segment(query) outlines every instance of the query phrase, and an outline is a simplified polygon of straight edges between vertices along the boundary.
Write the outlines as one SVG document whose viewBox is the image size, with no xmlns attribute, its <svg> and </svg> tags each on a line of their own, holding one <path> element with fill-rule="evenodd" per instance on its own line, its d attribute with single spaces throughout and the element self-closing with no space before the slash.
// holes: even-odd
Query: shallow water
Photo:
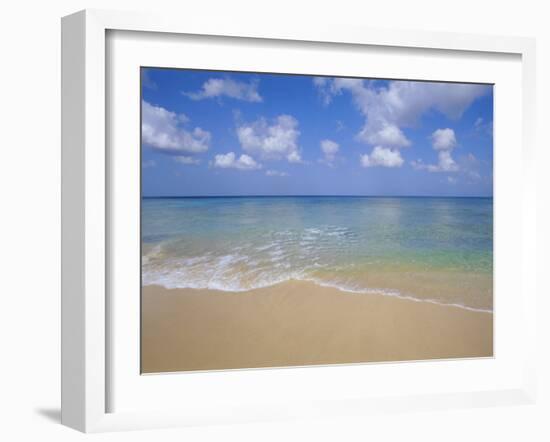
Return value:
<svg viewBox="0 0 550 442">
<path fill-rule="evenodd" d="M 492 310 L 493 232 L 493 198 L 327 197 L 217 197 L 213 198 L 143 198 L 142 204 L 142 285 L 160 284 L 168 288 L 206 288 L 237 292 L 271 285 L 292 279 L 313 281 L 356 293 L 377 293 L 426 300 L 484 310 Z"/>
</svg>

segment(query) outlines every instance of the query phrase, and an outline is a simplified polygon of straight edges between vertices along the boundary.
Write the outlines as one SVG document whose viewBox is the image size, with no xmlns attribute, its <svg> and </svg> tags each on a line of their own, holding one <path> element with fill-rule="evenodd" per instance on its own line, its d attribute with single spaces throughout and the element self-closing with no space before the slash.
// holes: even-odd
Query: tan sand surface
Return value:
<svg viewBox="0 0 550 442">
<path fill-rule="evenodd" d="M 308 282 L 292 281 L 270 287 L 237 293 L 211 290 L 179 289 L 169 290 L 159 286 L 144 286 L 142 294 L 142 373 L 199 370 L 290 366 L 432 359 L 438 358 L 488 357 L 493 355 L 493 314 L 375 294 L 354 294 Z"/>
</svg>

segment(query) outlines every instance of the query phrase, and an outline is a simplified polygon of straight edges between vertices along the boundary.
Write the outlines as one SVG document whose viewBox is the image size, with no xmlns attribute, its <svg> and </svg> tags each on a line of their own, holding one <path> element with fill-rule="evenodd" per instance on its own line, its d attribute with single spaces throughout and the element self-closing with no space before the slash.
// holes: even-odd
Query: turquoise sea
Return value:
<svg viewBox="0 0 550 442">
<path fill-rule="evenodd" d="M 309 196 L 283 197 L 210 197 L 142 198 L 142 285 L 158 284 L 170 288 L 199 288 L 238 292 L 279 284 L 292 280 L 306 280 L 359 295 L 378 294 L 408 298 L 420 301 L 457 305 L 469 309 L 492 311 L 493 305 L 493 198 L 384 197 Z"/>
</svg>

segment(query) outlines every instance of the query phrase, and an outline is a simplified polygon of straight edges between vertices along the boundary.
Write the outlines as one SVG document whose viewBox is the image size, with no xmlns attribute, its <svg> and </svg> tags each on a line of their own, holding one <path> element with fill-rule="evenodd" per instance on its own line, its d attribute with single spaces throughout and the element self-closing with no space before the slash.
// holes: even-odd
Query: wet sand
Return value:
<svg viewBox="0 0 550 442">
<path fill-rule="evenodd" d="M 292 281 L 265 288 L 236 293 L 212 290 L 178 289 L 169 290 L 159 286 L 144 286 L 142 294 L 142 373 L 202 370 L 291 366 L 477 357 L 489 357 L 493 355 L 493 314 L 375 294 L 355 294 L 317 285 L 311 282 Z"/>
</svg>

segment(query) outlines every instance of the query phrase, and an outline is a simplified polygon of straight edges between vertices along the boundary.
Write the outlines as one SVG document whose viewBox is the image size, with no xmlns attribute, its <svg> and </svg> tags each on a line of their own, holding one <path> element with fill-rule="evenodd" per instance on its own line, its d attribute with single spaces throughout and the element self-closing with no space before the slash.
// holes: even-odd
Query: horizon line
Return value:
<svg viewBox="0 0 550 442">
<path fill-rule="evenodd" d="M 251 195 L 141 195 L 141 198 L 166 198 L 164 199 L 173 198 L 250 198 L 255 197 L 259 198 L 296 197 L 337 197 L 370 198 L 493 198 L 493 195 L 364 195 L 342 194 L 331 195 L 329 194 L 296 194 L 274 195 L 257 195 L 253 194 Z"/>
</svg>

